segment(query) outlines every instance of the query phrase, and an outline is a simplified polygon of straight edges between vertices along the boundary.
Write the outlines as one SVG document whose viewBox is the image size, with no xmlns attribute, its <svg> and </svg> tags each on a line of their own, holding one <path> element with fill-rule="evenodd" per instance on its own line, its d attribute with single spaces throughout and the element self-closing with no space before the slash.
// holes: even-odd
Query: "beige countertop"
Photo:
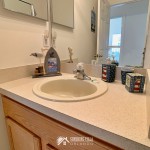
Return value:
<svg viewBox="0 0 150 150">
<path fill-rule="evenodd" d="M 146 108 L 146 94 L 136 94 L 130 93 L 126 90 L 124 85 L 119 82 L 109 83 L 108 86 L 108 91 L 104 95 L 99 97 L 92 100 L 77 102 L 66 103 L 64 102 L 54 102 L 42 99 L 33 94 L 32 87 L 39 81 L 43 80 L 43 78 L 37 79 L 33 79 L 30 77 L 25 78 L 1 84 L 0 85 L 0 93 L 9 97 L 17 101 L 48 116 L 52 117 L 58 120 L 90 134 L 94 136 L 102 139 L 127 150 L 150 150 L 150 139 L 148 139 L 147 119 Z M 65 74 L 63 75 L 74 76 L 69 74 Z"/>
</svg>

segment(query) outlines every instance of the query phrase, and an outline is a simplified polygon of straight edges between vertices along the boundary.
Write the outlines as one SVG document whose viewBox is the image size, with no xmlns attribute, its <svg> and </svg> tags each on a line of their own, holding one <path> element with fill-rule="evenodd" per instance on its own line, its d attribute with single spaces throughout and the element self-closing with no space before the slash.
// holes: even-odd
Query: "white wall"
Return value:
<svg viewBox="0 0 150 150">
<path fill-rule="evenodd" d="M 61 59 L 67 59 L 69 58 L 68 51 L 68 47 L 72 47 L 73 48 L 74 58 L 78 58 L 80 62 L 81 61 L 86 63 L 90 63 L 96 53 L 96 41 L 97 35 L 95 31 L 95 33 L 91 32 L 91 10 L 94 8 L 97 13 L 97 7 L 98 1 L 96 0 L 74 0 L 75 9 L 74 12 L 74 18 L 75 28 L 73 29 L 62 26 L 55 24 L 53 26 L 53 31 L 56 31 L 57 33 L 56 45 L 56 49 Z"/>
<path fill-rule="evenodd" d="M 146 52 L 145 52 L 145 61 L 144 61 L 144 68 L 149 68 L 150 69 L 150 16 L 149 16 L 149 23 L 148 23 L 148 35 L 147 35 Z M 149 13 L 150 13 L 150 4 L 149 4 Z M 150 14 L 149 15 L 150 15 Z"/>
<path fill-rule="evenodd" d="M 146 14 L 148 11 L 149 0 L 141 0 L 141 1 L 133 3 L 128 3 L 124 5 L 120 5 L 114 6 L 111 7 L 111 15 L 110 13 L 111 17 L 110 15 L 111 18 L 123 16 L 130 16 L 140 14 Z"/>
<path fill-rule="evenodd" d="M 149 32 L 148 30 L 149 33 L 147 39 L 146 51 L 145 55 L 144 68 L 149 68 L 150 70 L 150 21 L 149 24 Z"/>
<path fill-rule="evenodd" d="M 146 21 L 147 17 L 146 14 L 139 14 L 137 15 L 129 16 L 125 18 L 125 23 L 124 32 L 125 36 L 123 38 L 123 45 L 121 49 L 120 61 L 120 65 L 122 66 L 129 65 L 136 66 L 140 66 L 142 65 L 143 57 L 143 52 L 145 45 L 145 36 L 146 29 L 145 31 L 146 25 Z"/>
</svg>

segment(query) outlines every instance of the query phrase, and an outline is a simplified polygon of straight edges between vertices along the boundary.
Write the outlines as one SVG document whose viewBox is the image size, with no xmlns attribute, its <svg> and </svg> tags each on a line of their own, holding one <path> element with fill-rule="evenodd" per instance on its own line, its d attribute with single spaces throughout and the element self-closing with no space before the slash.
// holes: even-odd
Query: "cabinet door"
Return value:
<svg viewBox="0 0 150 150">
<path fill-rule="evenodd" d="M 3 105 L 7 123 L 10 135 L 11 146 L 11 150 L 41 150 L 41 144 L 42 146 L 42 150 L 121 150 L 123 149 L 117 147 L 102 140 L 94 137 L 83 132 L 68 126 L 51 118 L 45 117 L 46 116 L 40 114 L 33 110 L 17 103 L 6 97 L 3 97 Z M 63 145 L 63 144 L 59 146 L 57 144 L 57 138 L 61 135 L 65 136 L 63 137 L 68 137 L 68 139 L 71 137 L 93 137 L 93 145 L 70 145 L 72 144 Z M 15 120 L 15 122 L 13 121 L 11 120 Z M 11 119 L 8 118 L 13 118 Z"/>
<path fill-rule="evenodd" d="M 31 133 L 23 127 L 10 119 L 6 119 L 7 126 L 8 128 L 9 138 L 10 142 L 11 150 L 41 150 L 41 142 L 39 138 L 33 134 Z"/>
</svg>

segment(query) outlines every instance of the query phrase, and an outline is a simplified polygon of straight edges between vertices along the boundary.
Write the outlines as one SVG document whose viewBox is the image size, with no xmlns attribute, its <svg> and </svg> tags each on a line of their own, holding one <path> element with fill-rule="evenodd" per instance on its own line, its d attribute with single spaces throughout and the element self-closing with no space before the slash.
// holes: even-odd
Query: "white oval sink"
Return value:
<svg viewBox="0 0 150 150">
<path fill-rule="evenodd" d="M 36 84 L 33 88 L 33 93 L 42 98 L 54 101 L 64 102 L 68 102 L 79 101 L 88 100 L 99 96 L 103 94 L 107 91 L 107 84 L 101 80 L 92 82 L 93 81 L 87 80 L 79 80 L 73 77 L 68 77 L 60 76 L 62 77 L 58 77 L 48 78 Z"/>
</svg>

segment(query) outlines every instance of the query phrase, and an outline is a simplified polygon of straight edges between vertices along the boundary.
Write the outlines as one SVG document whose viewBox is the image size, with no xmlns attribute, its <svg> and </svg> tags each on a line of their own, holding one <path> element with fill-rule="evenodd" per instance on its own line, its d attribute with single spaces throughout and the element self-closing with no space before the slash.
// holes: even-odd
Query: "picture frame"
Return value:
<svg viewBox="0 0 150 150">
<path fill-rule="evenodd" d="M 94 10 L 95 9 L 91 10 L 91 32 L 95 32 L 96 30 L 96 14 Z"/>
</svg>

